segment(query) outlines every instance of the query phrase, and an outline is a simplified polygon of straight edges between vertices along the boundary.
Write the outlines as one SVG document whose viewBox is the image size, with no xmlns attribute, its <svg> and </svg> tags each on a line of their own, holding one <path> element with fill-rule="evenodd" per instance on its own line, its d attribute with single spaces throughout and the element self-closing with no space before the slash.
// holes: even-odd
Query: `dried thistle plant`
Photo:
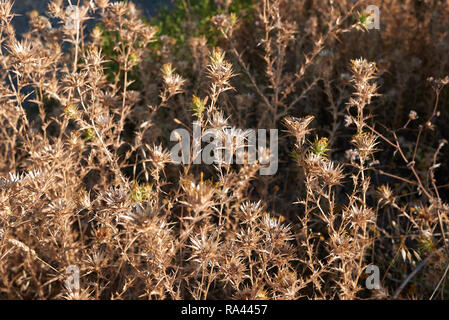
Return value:
<svg viewBox="0 0 449 320">
<path fill-rule="evenodd" d="M 444 120 L 449 68 L 447 32 L 440 27 L 448 24 L 449 6 L 445 1 L 425 1 L 426 9 L 417 13 L 412 2 L 385 1 L 380 5 L 385 23 L 381 33 L 359 32 L 360 22 L 351 20 L 354 12 L 363 10 L 364 1 L 343 1 L 254 0 L 248 16 L 235 12 L 232 1 L 216 1 L 218 14 L 210 18 L 207 35 L 190 32 L 201 22 L 192 14 L 183 27 L 182 42 L 144 21 L 141 13 L 132 2 L 88 1 L 50 1 L 47 15 L 30 12 L 30 30 L 18 38 L 14 29 L 14 2 L 0 0 L 0 298 L 14 299 L 372 299 L 448 297 L 445 272 L 449 255 L 447 185 L 447 124 Z M 170 132 L 181 126 L 190 134 L 193 123 L 201 126 L 201 134 L 213 128 L 222 140 L 232 136 L 232 152 L 249 147 L 249 129 L 279 129 L 279 170 L 275 176 L 259 176 L 265 153 L 255 162 L 175 165 L 170 154 Z M 376 264 L 381 270 L 380 286 L 373 291 L 365 286 L 367 266 Z M 79 289 L 66 284 L 67 271 L 75 266 L 79 272 Z M 91 19 L 97 25 L 92 29 L 86 25 Z M 257 149 L 269 153 L 269 147 Z"/>
</svg>

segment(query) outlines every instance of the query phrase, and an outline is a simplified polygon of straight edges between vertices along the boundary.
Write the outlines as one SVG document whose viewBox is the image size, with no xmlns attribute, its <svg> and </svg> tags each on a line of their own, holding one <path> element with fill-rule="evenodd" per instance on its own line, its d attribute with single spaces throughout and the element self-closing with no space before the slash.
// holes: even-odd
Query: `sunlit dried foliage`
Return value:
<svg viewBox="0 0 449 320">
<path fill-rule="evenodd" d="M 215 45 L 208 44 L 208 37 L 187 32 L 196 28 L 193 15 L 185 25 L 185 40 L 181 44 L 142 19 L 142 13 L 130 2 L 52 0 L 45 16 L 30 13 L 30 31 L 18 37 L 13 27 L 14 7 L 11 0 L 0 1 L 0 298 L 18 299 L 333 299 L 448 298 L 447 264 L 449 259 L 447 186 L 449 171 L 447 164 L 447 115 L 448 33 L 449 5 L 444 1 L 377 1 L 382 13 L 381 31 L 367 29 L 366 1 L 341 1 L 254 0 L 249 13 L 231 12 L 232 1 L 215 1 L 221 13 L 210 19 L 210 29 L 217 31 Z M 173 164 L 170 155 L 170 131 L 180 127 L 190 129 L 194 120 L 203 130 L 213 129 L 246 142 L 249 128 L 279 129 L 279 169 L 275 176 L 259 176 L 260 163 L 226 164 Z M 365 269 L 372 263 L 381 269 L 380 289 L 367 290 Z M 69 266 L 77 266 L 80 276 L 80 289 L 65 285 Z M 415 271 L 413 285 L 406 277 Z M 95 21 L 96 27 L 88 27 L 87 21 Z"/>
</svg>

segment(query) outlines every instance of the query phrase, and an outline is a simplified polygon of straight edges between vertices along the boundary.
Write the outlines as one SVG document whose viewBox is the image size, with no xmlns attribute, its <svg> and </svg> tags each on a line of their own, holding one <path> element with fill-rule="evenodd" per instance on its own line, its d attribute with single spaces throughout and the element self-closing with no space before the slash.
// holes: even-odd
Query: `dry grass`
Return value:
<svg viewBox="0 0 449 320">
<path fill-rule="evenodd" d="M 220 33 L 219 48 L 211 48 L 204 37 L 190 37 L 180 46 L 143 21 L 133 4 L 97 0 L 69 8 L 57 0 L 50 3 L 48 18 L 32 13 L 29 32 L 19 41 L 11 24 L 14 14 L 10 0 L 0 1 L 0 295 L 3 299 L 329 299 L 448 298 L 448 281 L 445 277 L 449 261 L 447 185 L 447 125 L 448 43 L 449 5 L 444 1 L 380 1 L 382 30 L 365 31 L 363 23 L 354 18 L 370 3 L 350 0 L 331 1 L 255 0 L 253 18 L 244 21 L 228 13 L 225 1 L 215 1 L 224 11 L 210 22 Z M 279 128 L 279 172 L 273 176 L 259 176 L 260 164 L 225 165 L 173 165 L 170 156 L 170 132 L 177 127 L 191 128 L 195 120 L 203 129 Z M 373 263 L 381 269 L 380 289 L 365 289 L 366 268 Z M 67 267 L 76 265 L 80 271 L 80 291 L 64 287 Z M 115 39 L 112 54 L 103 53 L 105 33 Z M 86 31 L 86 23 L 91 18 L 104 27 Z"/>
</svg>

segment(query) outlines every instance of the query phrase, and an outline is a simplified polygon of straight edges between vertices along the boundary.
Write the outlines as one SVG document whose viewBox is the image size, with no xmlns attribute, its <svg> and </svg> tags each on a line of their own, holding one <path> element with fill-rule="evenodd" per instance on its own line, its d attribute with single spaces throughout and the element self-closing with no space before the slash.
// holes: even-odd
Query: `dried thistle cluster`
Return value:
<svg viewBox="0 0 449 320">
<path fill-rule="evenodd" d="M 215 1 L 220 13 L 210 19 L 210 29 L 215 28 L 216 46 L 212 46 L 205 35 L 193 33 L 196 16 L 190 16 L 183 42 L 160 33 L 131 2 L 100 0 L 66 3 L 61 0 L 50 1 L 47 15 L 30 12 L 30 31 L 18 38 L 12 24 L 15 11 L 11 0 L 0 1 L 0 297 L 14 299 L 281 299 L 448 298 L 445 270 L 449 257 L 447 188 L 449 169 L 442 159 L 447 155 L 447 108 L 442 107 L 449 97 L 444 87 L 449 83 L 448 35 L 443 26 L 449 22 L 449 5 L 439 1 L 384 1 L 379 4 L 382 14 L 382 30 L 365 32 L 364 23 L 363 1 L 254 0 L 249 15 L 232 11 L 232 1 Z M 191 164 L 196 155 L 192 152 L 188 163 L 173 164 L 169 149 L 172 130 L 181 127 L 189 129 L 198 124 L 203 135 L 209 128 L 233 137 L 245 146 L 248 129 L 279 129 L 279 170 L 275 176 L 259 176 L 262 162 L 237 164 Z M 365 285 L 367 266 L 377 265 L 382 273 L 379 285 L 372 291 Z M 66 285 L 66 270 L 75 266 L 80 272 L 80 289 Z M 96 20 L 93 29 L 86 26 L 88 20 Z M 413 283 L 405 279 L 415 271 Z"/>
</svg>

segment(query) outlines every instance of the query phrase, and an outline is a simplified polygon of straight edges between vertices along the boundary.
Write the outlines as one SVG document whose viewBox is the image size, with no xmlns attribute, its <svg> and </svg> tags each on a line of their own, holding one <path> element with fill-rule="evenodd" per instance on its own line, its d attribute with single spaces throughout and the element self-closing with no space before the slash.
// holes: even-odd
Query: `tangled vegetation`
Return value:
<svg viewBox="0 0 449 320">
<path fill-rule="evenodd" d="M 176 0 L 172 11 L 162 10 L 158 16 L 147 21 L 131 2 L 52 0 L 45 15 L 30 13 L 30 31 L 19 37 L 11 24 L 15 11 L 11 0 L 0 1 L 0 299 L 448 299 L 449 233 L 448 176 L 449 96 L 445 87 L 449 82 L 449 2 L 436 0 L 387 0 L 381 1 L 321 0 Z M 204 129 L 238 132 L 245 128 L 279 130 L 279 168 L 274 176 L 259 175 L 263 162 L 236 164 L 174 164 L 170 155 L 172 131 L 180 127 L 192 131 L 194 121 Z M 367 28 L 372 18 L 364 12 L 368 4 L 380 7 L 380 30 Z M 377 266 L 380 271 L 379 286 L 367 288 L 368 266 Z M 80 288 L 68 287 L 66 269 L 75 267 L 79 270 Z"/>
</svg>

